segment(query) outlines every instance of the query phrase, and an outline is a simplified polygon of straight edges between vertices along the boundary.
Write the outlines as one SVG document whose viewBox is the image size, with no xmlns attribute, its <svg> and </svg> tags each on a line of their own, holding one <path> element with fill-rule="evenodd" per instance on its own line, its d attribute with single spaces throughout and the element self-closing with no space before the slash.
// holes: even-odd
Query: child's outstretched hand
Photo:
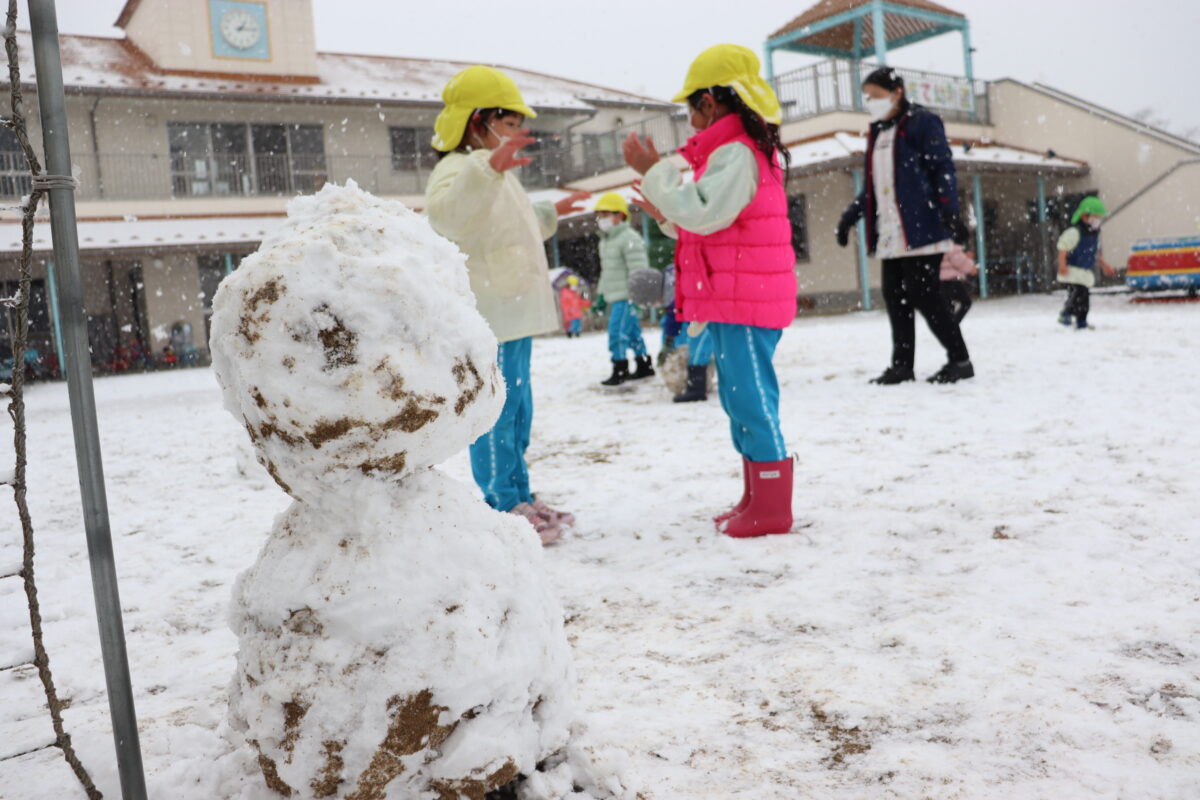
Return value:
<svg viewBox="0 0 1200 800">
<path fill-rule="evenodd" d="M 633 200 L 633 204 L 641 208 L 652 218 L 661 223 L 666 222 L 666 218 L 659 209 L 646 199 L 641 189 L 641 180 L 635 180 L 632 185 L 632 189 L 637 195 Z"/>
<path fill-rule="evenodd" d="M 520 150 L 538 141 L 533 137 L 529 136 L 529 129 L 522 129 L 514 136 L 505 139 L 493 152 L 489 160 L 490 165 L 498 172 L 502 173 L 517 167 L 532 163 L 532 158 L 518 156 Z"/>
<path fill-rule="evenodd" d="M 652 137 L 647 136 L 643 142 L 635 132 L 631 132 L 623 144 L 623 153 L 626 163 L 640 174 L 644 175 L 660 160 L 660 156 L 653 142 Z"/>
<path fill-rule="evenodd" d="M 581 212 L 585 210 L 580 203 L 584 200 L 591 198 L 591 193 L 584 191 L 575 191 L 561 200 L 557 201 L 554 205 L 558 216 L 563 216 L 568 214 Z"/>
</svg>

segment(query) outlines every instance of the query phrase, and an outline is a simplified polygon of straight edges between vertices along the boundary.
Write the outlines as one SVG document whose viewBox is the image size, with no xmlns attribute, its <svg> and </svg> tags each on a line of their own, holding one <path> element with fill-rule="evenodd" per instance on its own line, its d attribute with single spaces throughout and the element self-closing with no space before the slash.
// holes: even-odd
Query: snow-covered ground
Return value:
<svg viewBox="0 0 1200 800">
<path fill-rule="evenodd" d="M 547 566 L 563 600 L 579 676 L 578 696 L 598 758 L 657 800 L 842 798 L 1179 799 L 1200 797 L 1200 359 L 1200 306 L 1129 306 L 1122 297 L 1095 297 L 1092 332 L 1066 331 L 1053 322 L 1061 296 L 978 303 L 963 327 L 979 376 L 959 386 L 867 386 L 888 358 L 887 324 L 881 313 L 800 319 L 785 335 L 778 355 L 785 433 L 798 456 L 795 535 L 736 542 L 715 534 L 708 519 L 739 495 L 739 468 L 718 403 L 673 406 L 660 383 L 645 383 L 629 394 L 602 394 L 591 387 L 608 372 L 602 336 L 537 341 L 534 354 L 535 428 L 530 470 L 544 498 L 579 514 L 577 531 L 547 553 Z M 225 756 L 219 736 L 236 642 L 225 621 L 233 578 L 250 565 L 287 498 L 251 463 L 248 477 L 237 469 L 241 432 L 224 409 L 209 369 L 101 379 L 96 385 L 118 568 L 150 796 L 180 800 L 270 796 L 236 786 L 245 758 Z M 64 385 L 31 388 L 31 505 L 38 536 L 38 572 L 50 651 L 69 730 L 106 796 L 118 797 Z M 1 671 L 0 756 L 50 739 L 35 676 L 27 670 Z M 0 762 L 0 798 L 58 800 L 83 796 L 54 750 Z M 17 580 L 0 581 L 0 662 L 11 663 L 28 651 L 23 595 Z M 19 539 L 7 490 L 0 511 L 0 568 L 19 561 Z M 921 329 L 917 371 L 931 374 L 942 362 L 931 337 Z M 454 476 L 470 480 L 464 454 L 445 466 Z"/>
</svg>

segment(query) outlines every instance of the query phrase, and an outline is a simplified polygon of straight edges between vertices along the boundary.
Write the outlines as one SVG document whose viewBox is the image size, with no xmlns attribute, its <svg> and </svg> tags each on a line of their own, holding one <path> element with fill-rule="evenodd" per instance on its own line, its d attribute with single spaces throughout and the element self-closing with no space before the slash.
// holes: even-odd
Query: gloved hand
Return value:
<svg viewBox="0 0 1200 800">
<path fill-rule="evenodd" d="M 607 307 L 607 303 L 603 295 L 598 295 L 595 300 L 592 306 L 592 311 L 598 314 L 603 312 Z"/>
<path fill-rule="evenodd" d="M 961 246 L 966 246 L 970 238 L 970 232 L 959 216 L 951 213 L 944 213 L 942 220 L 944 228 L 948 231 L 953 242 Z"/>
<path fill-rule="evenodd" d="M 844 219 L 838 222 L 836 230 L 836 236 L 838 245 L 844 247 L 848 245 L 849 240 L 850 230 L 852 227 L 852 223 L 847 223 Z"/>
</svg>

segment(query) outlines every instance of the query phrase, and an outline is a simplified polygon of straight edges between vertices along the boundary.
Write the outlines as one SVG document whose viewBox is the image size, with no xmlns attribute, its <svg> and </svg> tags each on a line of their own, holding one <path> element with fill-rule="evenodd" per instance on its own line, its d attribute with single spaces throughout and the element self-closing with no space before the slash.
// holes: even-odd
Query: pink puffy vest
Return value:
<svg viewBox="0 0 1200 800">
<path fill-rule="evenodd" d="M 680 320 L 741 324 L 778 329 L 789 326 L 797 312 L 797 286 L 791 224 L 788 215 L 788 201 L 779 168 L 771 164 L 746 133 L 739 116 L 730 113 L 690 139 L 680 152 L 692 167 L 697 181 L 703 176 L 711 153 L 723 145 L 740 141 L 754 153 L 758 169 L 758 190 L 753 200 L 729 227 L 706 236 L 680 229 L 675 259 L 677 269 L 675 313 Z"/>
</svg>

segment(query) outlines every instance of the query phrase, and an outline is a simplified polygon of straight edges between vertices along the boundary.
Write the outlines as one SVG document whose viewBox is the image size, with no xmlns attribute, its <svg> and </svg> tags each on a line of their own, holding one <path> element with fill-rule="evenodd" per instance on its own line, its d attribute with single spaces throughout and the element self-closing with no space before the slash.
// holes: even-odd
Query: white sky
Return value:
<svg viewBox="0 0 1200 800">
<path fill-rule="evenodd" d="M 506 64 L 665 98 L 677 91 L 692 57 L 708 45 L 724 41 L 746 45 L 759 52 L 767 36 L 813 4 L 815 0 L 613 0 L 589 3 L 572 0 L 459 0 L 424 2 L 409 0 L 313 0 L 318 48 L 329 51 L 453 59 Z M 1151 106 L 1170 130 L 1200 139 L 1200 89 L 1196 87 L 1200 0 L 944 0 L 944 4 L 967 15 L 971 22 L 977 77 L 1040 81 L 1126 114 Z M 113 25 L 124 0 L 57 0 L 61 32 L 118 35 Z M 949 35 L 894 52 L 891 64 L 962 74 L 962 38 Z M 783 56 L 776 71 L 815 60 L 798 56 Z"/>
</svg>

